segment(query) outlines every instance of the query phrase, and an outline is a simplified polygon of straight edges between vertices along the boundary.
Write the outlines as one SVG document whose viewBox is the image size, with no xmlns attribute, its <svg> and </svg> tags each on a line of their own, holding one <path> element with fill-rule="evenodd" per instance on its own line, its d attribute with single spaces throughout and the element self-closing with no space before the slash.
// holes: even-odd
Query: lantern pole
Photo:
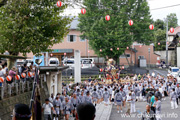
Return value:
<svg viewBox="0 0 180 120">
<path fill-rule="evenodd" d="M 168 65 L 168 17 L 166 20 L 166 68 Z"/>
</svg>

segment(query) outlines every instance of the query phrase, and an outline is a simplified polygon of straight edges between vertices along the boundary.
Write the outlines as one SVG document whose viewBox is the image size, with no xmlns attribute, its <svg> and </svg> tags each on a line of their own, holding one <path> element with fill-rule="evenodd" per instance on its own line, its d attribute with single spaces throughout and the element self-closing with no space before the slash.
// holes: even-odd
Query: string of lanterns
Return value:
<svg viewBox="0 0 180 120">
<path fill-rule="evenodd" d="M 0 83 L 2 83 L 6 80 L 5 79 L 9 82 L 13 81 L 12 80 L 12 78 L 9 74 L 6 78 L 0 77 Z M 33 72 L 28 72 L 27 74 L 29 78 L 31 78 L 35 76 L 35 73 Z M 20 75 L 15 75 L 15 80 L 20 80 Z M 24 78 L 22 79 L 26 78 L 26 73 L 22 73 L 21 76 L 21 78 Z"/>
<path fill-rule="evenodd" d="M 61 1 L 57 1 L 57 6 L 60 7 L 62 6 L 62 2 Z M 149 24 L 149 29 L 152 30 L 154 30 L 154 25 L 152 23 L 150 26 Z M 84 8 L 83 9 L 82 7 L 81 12 L 83 15 L 86 13 L 86 9 Z M 110 19 L 110 15 L 106 15 L 105 18 L 106 21 L 109 21 Z M 128 23 L 131 27 L 133 25 L 133 21 L 131 20 L 129 20 Z M 169 31 L 171 32 L 169 33 L 174 33 L 174 28 L 172 26 Z"/>
</svg>

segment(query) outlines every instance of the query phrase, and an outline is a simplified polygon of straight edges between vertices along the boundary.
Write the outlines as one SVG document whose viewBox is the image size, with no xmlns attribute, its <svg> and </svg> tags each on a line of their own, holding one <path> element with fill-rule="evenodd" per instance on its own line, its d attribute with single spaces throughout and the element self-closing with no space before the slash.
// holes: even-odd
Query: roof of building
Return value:
<svg viewBox="0 0 180 120">
<path fill-rule="evenodd" d="M 79 20 L 78 22 L 78 17 L 75 17 L 71 23 L 70 24 L 70 29 L 72 30 L 73 29 L 77 29 L 78 28 Z M 71 18 L 73 18 L 73 16 L 68 16 Z"/>
<path fill-rule="evenodd" d="M 168 31 L 168 35 L 171 36 L 175 36 L 179 31 L 180 33 L 180 26 L 179 26 L 175 28 L 173 33 L 170 33 L 170 31 Z"/>
</svg>

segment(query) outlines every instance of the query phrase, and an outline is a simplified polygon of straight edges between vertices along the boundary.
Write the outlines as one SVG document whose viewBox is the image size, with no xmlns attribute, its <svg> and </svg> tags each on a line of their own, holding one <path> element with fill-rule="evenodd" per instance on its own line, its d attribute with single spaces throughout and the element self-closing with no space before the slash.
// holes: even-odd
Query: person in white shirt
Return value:
<svg viewBox="0 0 180 120">
<path fill-rule="evenodd" d="M 42 107 L 42 112 L 44 112 L 44 120 L 51 120 L 52 118 L 51 114 L 51 110 L 53 110 L 53 112 L 55 112 L 54 108 L 52 104 L 52 103 L 49 102 L 49 99 L 45 99 L 45 102 Z"/>
</svg>

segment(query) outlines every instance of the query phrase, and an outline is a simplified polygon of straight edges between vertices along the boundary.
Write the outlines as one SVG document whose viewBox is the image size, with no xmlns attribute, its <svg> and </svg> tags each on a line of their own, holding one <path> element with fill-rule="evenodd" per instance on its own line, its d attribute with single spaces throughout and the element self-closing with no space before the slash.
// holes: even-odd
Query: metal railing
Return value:
<svg viewBox="0 0 180 120">
<path fill-rule="evenodd" d="M 33 86 L 33 82 L 34 80 L 35 79 L 31 78 L 27 80 L 22 80 L 11 82 L 13 83 L 7 83 L 5 80 L 4 84 L 3 82 L 1 87 L 0 85 L 0 100 L 14 96 L 25 93 L 26 92 L 32 91 Z"/>
</svg>

